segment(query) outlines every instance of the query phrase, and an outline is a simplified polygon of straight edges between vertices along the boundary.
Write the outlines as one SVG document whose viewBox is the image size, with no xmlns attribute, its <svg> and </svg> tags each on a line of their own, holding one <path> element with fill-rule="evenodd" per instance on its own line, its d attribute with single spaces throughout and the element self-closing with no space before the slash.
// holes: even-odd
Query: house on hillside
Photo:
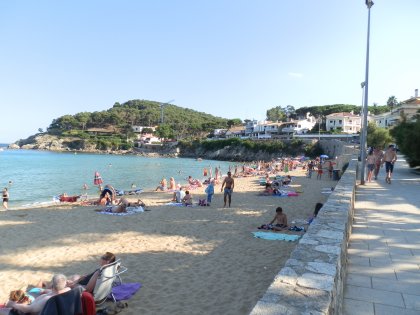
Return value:
<svg viewBox="0 0 420 315">
<path fill-rule="evenodd" d="M 88 132 L 89 134 L 98 135 L 111 135 L 117 132 L 119 132 L 119 129 L 112 127 L 108 128 L 89 128 L 85 131 Z"/>
<path fill-rule="evenodd" d="M 156 127 L 152 126 L 153 127 L 149 126 L 132 126 L 132 128 L 133 132 L 138 133 L 142 133 L 143 129 L 150 129 L 154 132 L 156 129 Z"/>
<path fill-rule="evenodd" d="M 360 132 L 361 126 L 361 117 L 358 115 L 356 115 L 352 112 L 342 112 L 338 113 L 333 113 L 326 116 L 326 131 L 330 131 L 340 129 L 344 133 L 352 134 Z"/>
<path fill-rule="evenodd" d="M 282 124 L 281 122 L 262 121 L 258 123 L 258 124 L 254 126 L 253 131 L 248 134 L 248 137 L 252 139 L 270 139 L 274 136 L 272 135 L 276 135 L 279 133 L 279 129 Z"/>
<path fill-rule="evenodd" d="M 377 126 L 384 128 L 390 127 L 396 125 L 402 119 L 402 115 L 406 117 L 408 121 L 414 120 L 420 109 L 420 98 L 418 95 L 418 88 L 415 91 L 415 96 L 408 99 L 400 103 L 396 106 L 389 112 L 377 115 L 372 117 L 375 122 Z"/>
<path fill-rule="evenodd" d="M 226 138 L 244 138 L 245 136 L 245 127 L 243 126 L 232 126 L 225 134 Z"/>
<path fill-rule="evenodd" d="M 303 134 L 307 133 L 315 126 L 316 122 L 316 118 L 309 113 L 307 113 L 305 119 L 296 120 L 292 120 L 288 122 L 283 123 L 281 128 L 281 132 L 283 133 L 292 134 Z"/>
</svg>

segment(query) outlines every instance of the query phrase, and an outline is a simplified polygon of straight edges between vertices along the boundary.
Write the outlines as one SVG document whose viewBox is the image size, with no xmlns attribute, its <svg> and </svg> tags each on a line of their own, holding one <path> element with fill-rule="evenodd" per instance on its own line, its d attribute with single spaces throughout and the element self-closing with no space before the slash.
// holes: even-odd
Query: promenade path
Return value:
<svg viewBox="0 0 420 315">
<path fill-rule="evenodd" d="M 402 156 L 398 156 L 391 185 L 385 182 L 385 170 L 381 169 L 378 180 L 357 187 L 353 228 L 348 247 L 348 264 L 344 295 L 344 315 L 420 315 L 420 175 L 413 173 Z"/>
</svg>

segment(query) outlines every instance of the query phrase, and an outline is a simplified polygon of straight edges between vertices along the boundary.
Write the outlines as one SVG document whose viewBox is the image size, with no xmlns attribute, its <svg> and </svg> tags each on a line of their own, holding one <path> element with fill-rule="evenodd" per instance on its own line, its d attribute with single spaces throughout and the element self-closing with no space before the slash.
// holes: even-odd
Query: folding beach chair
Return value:
<svg viewBox="0 0 420 315">
<path fill-rule="evenodd" d="M 102 266 L 93 292 L 94 299 L 97 306 L 103 305 L 109 296 L 113 301 L 115 305 L 117 302 L 112 292 L 112 288 L 113 286 L 121 284 L 122 282 L 120 275 L 128 270 L 127 268 L 121 265 L 121 260 L 119 259 L 114 262 L 107 265 Z"/>
</svg>

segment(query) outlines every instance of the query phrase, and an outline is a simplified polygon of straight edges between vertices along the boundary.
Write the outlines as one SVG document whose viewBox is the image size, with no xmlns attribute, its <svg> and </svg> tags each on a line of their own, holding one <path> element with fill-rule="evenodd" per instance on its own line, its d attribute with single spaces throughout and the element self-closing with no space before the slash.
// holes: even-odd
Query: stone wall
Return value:
<svg viewBox="0 0 420 315">
<path fill-rule="evenodd" d="M 358 164 L 357 157 L 353 155 L 345 172 L 316 218 L 309 227 L 291 254 L 285 265 L 277 275 L 265 294 L 258 302 L 250 313 L 252 315 L 273 315 L 285 314 L 289 315 L 300 314 L 311 315 L 332 314 L 337 315 L 342 314 L 343 288 L 345 280 L 346 266 L 347 244 L 351 233 L 354 205 L 356 178 Z"/>
</svg>

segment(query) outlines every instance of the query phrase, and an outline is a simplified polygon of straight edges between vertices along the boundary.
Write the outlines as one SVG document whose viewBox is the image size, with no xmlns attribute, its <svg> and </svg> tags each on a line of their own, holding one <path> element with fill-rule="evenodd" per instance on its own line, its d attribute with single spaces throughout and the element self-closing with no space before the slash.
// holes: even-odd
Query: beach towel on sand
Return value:
<svg viewBox="0 0 420 315">
<path fill-rule="evenodd" d="M 186 206 L 182 203 L 170 202 L 164 205 L 170 206 L 181 207 L 195 207 L 195 205 L 190 205 Z"/>
<path fill-rule="evenodd" d="M 292 241 L 297 241 L 295 240 L 299 239 L 300 235 L 296 235 L 284 234 L 269 232 L 263 232 L 260 231 L 256 232 L 251 232 L 253 233 L 255 238 L 259 238 L 269 240 L 279 240 Z"/>
<path fill-rule="evenodd" d="M 123 283 L 119 285 L 112 288 L 112 292 L 116 300 L 116 301 L 127 300 L 131 298 L 141 287 L 141 283 Z"/>
<path fill-rule="evenodd" d="M 126 210 L 128 212 L 116 213 L 115 213 L 107 211 L 102 211 L 96 213 L 103 214 L 118 216 L 123 216 L 132 215 L 137 213 L 144 212 L 144 208 L 140 206 L 138 207 L 127 207 Z"/>
</svg>

